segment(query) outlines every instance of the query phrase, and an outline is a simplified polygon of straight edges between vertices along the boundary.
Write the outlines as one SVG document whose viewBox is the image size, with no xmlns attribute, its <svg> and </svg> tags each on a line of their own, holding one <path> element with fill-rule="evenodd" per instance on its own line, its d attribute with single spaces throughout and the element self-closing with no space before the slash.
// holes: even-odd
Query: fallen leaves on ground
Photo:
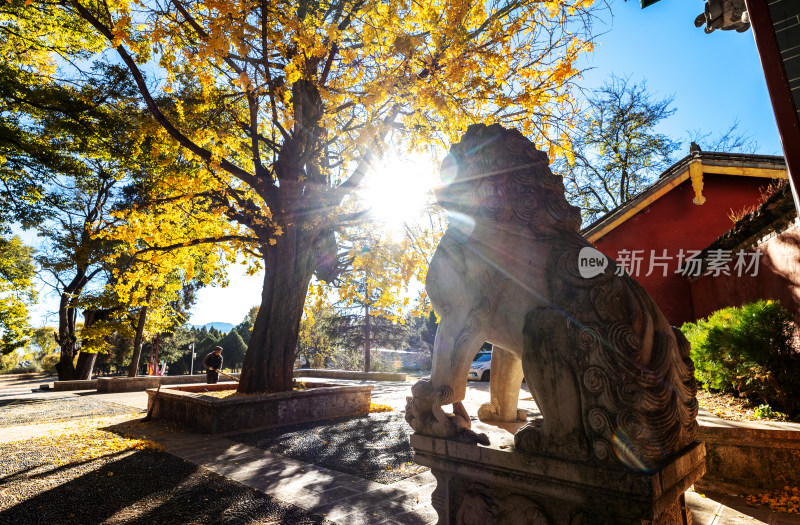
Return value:
<svg viewBox="0 0 800 525">
<path fill-rule="evenodd" d="M 745 398 L 735 397 L 731 394 L 713 393 L 703 390 L 698 390 L 697 394 L 697 398 L 699 405 L 715 415 L 723 419 L 737 421 L 785 421 L 785 416 L 778 412 L 774 412 L 775 417 L 757 417 L 755 413 L 756 407 Z"/>
<path fill-rule="evenodd" d="M 371 413 L 390 412 L 394 410 L 391 406 L 383 404 L 379 404 L 371 403 L 370 405 L 369 412 Z"/>
<path fill-rule="evenodd" d="M 746 500 L 748 504 L 755 507 L 764 506 L 776 511 L 790 513 L 800 514 L 800 488 L 786 486 L 781 490 L 775 490 L 756 495 L 747 496 Z"/>
<path fill-rule="evenodd" d="M 204 395 L 217 398 L 240 397 L 251 395 L 254 394 L 245 394 L 237 392 L 235 389 L 227 389 L 225 390 L 207 391 L 201 393 Z"/>
<path fill-rule="evenodd" d="M 50 431 L 47 435 L 32 441 L 38 446 L 45 448 L 50 447 L 57 449 L 67 440 L 72 445 L 65 449 L 59 457 L 53 458 L 53 463 L 60 465 L 97 458 L 113 453 L 131 450 L 143 450 L 148 449 L 163 450 L 163 446 L 153 441 L 115 433 L 100 428 L 109 422 L 105 418 L 74 421 L 66 423 L 59 428 Z M 139 414 L 134 414 L 130 416 L 135 418 Z"/>
<path fill-rule="evenodd" d="M 98 429 L 83 430 L 73 427 L 69 431 L 82 430 L 78 435 L 64 432 L 28 440 L 0 444 L 0 477 L 3 481 L 0 491 L 0 523 L 61 525 L 102 523 L 112 525 L 139 523 L 176 524 L 301 523 L 308 524 L 325 522 L 322 518 L 276 500 L 254 489 L 224 478 L 165 452 L 152 449 L 151 442 L 120 436 L 118 440 L 104 435 L 98 440 L 95 431 L 105 432 Z M 88 444 L 94 453 L 106 449 L 107 454 L 91 459 L 92 455 L 79 450 Z M 61 465 L 55 462 L 67 456 L 84 459 Z"/>
<path fill-rule="evenodd" d="M 401 474 L 406 477 L 418 474 L 424 472 L 428 470 L 428 468 L 417 464 L 412 462 L 405 462 L 407 463 L 402 463 L 396 467 L 389 465 L 386 466 L 386 471 Z"/>
<path fill-rule="evenodd" d="M 229 389 L 199 392 L 202 394 L 208 396 L 222 399 L 232 397 L 241 397 L 270 394 L 271 392 L 240 393 L 235 389 Z M 307 389 L 304 383 L 298 383 L 293 390 L 298 391 Z"/>
</svg>

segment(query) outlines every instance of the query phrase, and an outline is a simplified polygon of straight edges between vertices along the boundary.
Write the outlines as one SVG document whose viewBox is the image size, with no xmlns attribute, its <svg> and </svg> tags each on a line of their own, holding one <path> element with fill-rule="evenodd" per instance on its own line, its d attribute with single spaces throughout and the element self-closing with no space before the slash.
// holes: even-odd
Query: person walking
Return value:
<svg viewBox="0 0 800 525">
<path fill-rule="evenodd" d="M 222 369 L 223 358 L 221 354 L 223 348 L 217 345 L 210 353 L 206 355 L 202 362 L 204 367 L 206 368 L 207 384 L 214 384 L 218 382 L 219 375 L 218 371 Z"/>
</svg>

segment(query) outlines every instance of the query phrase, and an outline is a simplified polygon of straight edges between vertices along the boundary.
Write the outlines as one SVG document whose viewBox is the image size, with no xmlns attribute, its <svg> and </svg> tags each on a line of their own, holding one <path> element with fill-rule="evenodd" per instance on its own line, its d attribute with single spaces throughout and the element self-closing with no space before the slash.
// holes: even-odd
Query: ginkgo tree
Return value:
<svg viewBox="0 0 800 525">
<path fill-rule="evenodd" d="M 174 329 L 188 321 L 184 311 L 194 303 L 194 291 L 208 284 L 224 282 L 224 269 L 225 253 L 211 244 L 181 245 L 185 237 L 200 237 L 217 234 L 219 230 L 215 221 L 196 220 L 181 221 L 181 217 L 188 217 L 190 212 L 184 199 L 159 199 L 159 193 L 145 181 L 138 181 L 136 201 L 115 211 L 98 237 L 119 242 L 119 249 L 108 258 L 113 270 L 113 275 L 102 294 L 94 301 L 112 311 L 106 320 L 95 328 L 94 338 L 99 348 L 103 348 L 105 334 L 114 331 L 129 332 L 134 340 L 132 357 L 128 372 L 129 377 L 135 377 L 138 371 L 143 340 L 152 335 Z M 149 177 L 171 178 L 174 172 L 184 173 L 189 167 L 175 163 L 156 173 L 150 172 Z M 147 207 L 148 213 L 136 213 L 143 205 Z M 152 246 L 156 237 L 162 242 L 162 246 Z"/>
<path fill-rule="evenodd" d="M 33 248 L 24 245 L 21 239 L 17 235 L 7 239 L 0 235 L 0 354 L 8 354 L 19 348 L 24 347 L 27 342 L 29 334 L 29 317 L 28 308 L 36 296 L 32 281 L 35 270 L 33 263 Z"/>
<path fill-rule="evenodd" d="M 405 0 L 232 0 L 74 0 L 55 3 L 27 0 L 29 14 L 57 19 L 72 16 L 93 30 L 92 47 L 98 36 L 131 72 L 144 104 L 163 131 L 159 154 L 178 147 L 205 167 L 196 177 L 162 181 L 174 199 L 189 198 L 211 218 L 232 224 L 225 233 L 183 239 L 184 246 L 226 242 L 236 250 L 252 254 L 266 268 L 261 303 L 244 362 L 239 389 L 243 392 L 282 391 L 292 388 L 292 369 L 304 300 L 314 271 L 328 280 L 337 274 L 335 226 L 341 219 L 340 204 L 358 186 L 390 134 L 400 134 L 411 148 L 435 140 L 446 146 L 473 122 L 496 121 L 517 127 L 552 153 L 558 152 L 573 109 L 569 86 L 580 75 L 574 64 L 580 53 L 591 49 L 589 26 L 592 0 L 514 0 L 413 2 Z M 153 247 L 161 245 L 154 232 Z"/>
</svg>

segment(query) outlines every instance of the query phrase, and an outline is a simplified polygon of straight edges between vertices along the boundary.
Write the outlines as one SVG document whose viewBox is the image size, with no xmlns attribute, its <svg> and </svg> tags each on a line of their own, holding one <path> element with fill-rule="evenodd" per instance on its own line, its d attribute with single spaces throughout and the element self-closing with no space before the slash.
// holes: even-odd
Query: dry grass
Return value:
<svg viewBox="0 0 800 525">
<path fill-rule="evenodd" d="M 728 215 L 729 219 L 735 224 L 736 223 L 747 215 L 757 210 L 759 206 L 768 200 L 771 196 L 785 185 L 788 179 L 774 179 L 771 183 L 766 186 L 759 189 L 760 195 L 759 199 L 755 204 L 746 207 L 738 211 L 731 209 Z"/>
</svg>

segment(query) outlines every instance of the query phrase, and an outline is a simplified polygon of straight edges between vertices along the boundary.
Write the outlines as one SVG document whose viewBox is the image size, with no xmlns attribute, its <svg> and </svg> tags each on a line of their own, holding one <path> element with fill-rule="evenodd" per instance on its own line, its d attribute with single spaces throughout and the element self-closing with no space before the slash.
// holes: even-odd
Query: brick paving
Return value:
<svg viewBox="0 0 800 525">
<path fill-rule="evenodd" d="M 430 503 L 431 494 L 436 485 L 431 472 L 424 472 L 390 484 L 382 484 L 353 475 L 288 457 L 232 440 L 230 435 L 205 435 L 183 430 L 172 425 L 154 421 L 146 424 L 136 420 L 122 420 L 120 416 L 108 419 L 110 428 L 152 439 L 162 444 L 167 452 L 214 473 L 266 494 L 280 502 L 293 505 L 327 520 L 344 524 L 436 524 L 436 515 Z M 690 491 L 685 494 L 696 525 L 737 525 L 741 524 L 800 525 L 800 517 L 747 506 L 742 498 L 715 494 L 700 495 Z M 387 404 L 401 411 L 412 382 L 374 383 L 373 402 Z M 140 410 L 146 405 L 146 393 L 137 393 L 103 395 L 90 394 L 94 400 L 110 402 Z M 9 441 L 9 436 L 25 439 L 52 428 L 46 424 L 0 428 L 0 442 Z M 480 403 L 488 400 L 488 383 L 471 383 L 465 404 L 470 414 L 475 414 Z M 520 408 L 535 414 L 536 407 L 526 390 L 520 394 Z M 79 392 L 72 395 L 86 395 L 90 393 Z"/>
<path fill-rule="evenodd" d="M 430 502 L 430 495 L 435 485 L 434 477 L 428 472 L 409 477 L 399 482 L 387 485 L 308 463 L 233 441 L 225 437 L 192 433 L 161 422 L 120 424 L 117 428 L 127 434 L 137 435 L 151 439 L 163 445 L 166 451 L 217 474 L 224 476 L 276 498 L 333 521 L 350 524 L 367 523 L 387 523 L 422 524 L 435 523 L 436 517 Z"/>
</svg>

